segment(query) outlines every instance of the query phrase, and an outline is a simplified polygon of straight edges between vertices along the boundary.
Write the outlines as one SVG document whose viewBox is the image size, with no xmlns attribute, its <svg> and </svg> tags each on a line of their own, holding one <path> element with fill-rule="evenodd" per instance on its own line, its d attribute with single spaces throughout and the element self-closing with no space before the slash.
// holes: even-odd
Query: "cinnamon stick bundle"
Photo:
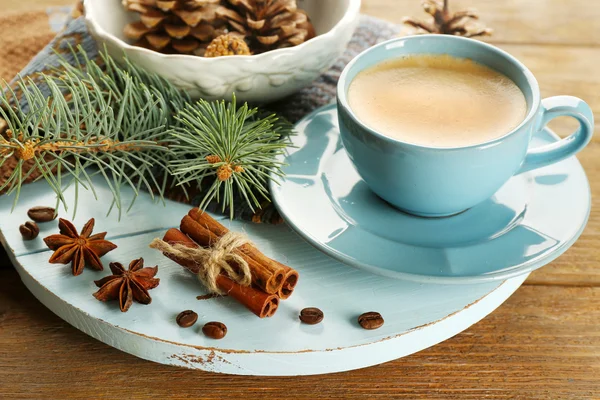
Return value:
<svg viewBox="0 0 600 400">
<path fill-rule="evenodd" d="M 233 281 L 226 276 L 221 274 L 217 278 L 216 283 L 220 290 L 224 292 L 242 304 L 260 318 L 271 317 L 277 310 L 279 303 L 279 299 L 277 295 L 273 294 L 268 294 L 253 287 L 245 287 Z M 168 230 L 162 239 L 171 245 L 178 244 L 193 248 L 200 245 L 181 231 L 173 228 Z M 189 260 L 184 260 L 165 254 L 166 256 L 196 275 L 200 271 L 200 266 L 194 262 Z"/>
<path fill-rule="evenodd" d="M 295 286 L 298 280 L 299 274 L 287 266 L 266 256 L 252 244 L 245 244 L 237 249 L 248 263 L 252 273 L 252 282 L 266 292 L 270 294 L 278 293 L 282 293 L 287 274 L 289 279 L 285 289 L 288 298 Z M 209 246 L 221 237 L 228 233 L 228 229 L 208 215 L 197 208 L 188 211 L 188 216 L 184 217 L 181 224 L 181 230 L 203 246 Z M 291 269 L 295 273 L 290 273 Z"/>
<path fill-rule="evenodd" d="M 203 247 L 208 248 L 212 246 L 219 240 L 219 236 L 216 235 L 208 229 L 204 227 L 187 215 L 182 220 L 180 226 L 180 231 L 187 235 L 198 244 Z M 272 280 L 277 279 L 282 283 L 284 276 L 283 271 L 280 277 L 268 275 L 264 267 L 254 260 L 241 254 L 251 270 L 252 283 L 262 289 L 269 294 L 273 294 L 277 293 L 278 287 L 270 291 L 266 290 L 266 281 L 270 279 Z M 239 270 L 240 266 L 234 262 L 228 263 L 234 268 Z M 234 251 L 240 252 L 239 248 Z"/>
</svg>

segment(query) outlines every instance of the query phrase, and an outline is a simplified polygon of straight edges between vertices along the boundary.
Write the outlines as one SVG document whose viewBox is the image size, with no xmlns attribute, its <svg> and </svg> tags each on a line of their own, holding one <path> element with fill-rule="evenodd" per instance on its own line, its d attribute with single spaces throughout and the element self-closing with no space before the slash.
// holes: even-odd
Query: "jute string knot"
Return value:
<svg viewBox="0 0 600 400">
<path fill-rule="evenodd" d="M 251 282 L 251 272 L 247 262 L 236 249 L 250 242 L 246 235 L 236 232 L 230 231 L 222 237 L 209 248 L 191 248 L 181 244 L 170 244 L 158 238 L 154 239 L 149 246 L 171 256 L 184 260 L 191 261 L 197 264 L 199 268 L 197 276 L 200 281 L 211 293 L 224 294 L 217 286 L 216 281 L 219 274 L 224 273 L 232 280 L 243 286 L 249 286 Z M 233 269 L 229 263 L 235 263 L 239 268 Z"/>
</svg>

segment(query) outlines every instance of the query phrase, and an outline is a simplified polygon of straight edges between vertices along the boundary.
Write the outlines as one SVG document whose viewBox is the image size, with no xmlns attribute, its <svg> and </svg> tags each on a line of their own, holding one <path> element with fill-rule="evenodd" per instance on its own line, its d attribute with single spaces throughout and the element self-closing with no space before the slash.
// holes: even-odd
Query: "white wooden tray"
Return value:
<svg viewBox="0 0 600 400">
<path fill-rule="evenodd" d="M 300 281 L 293 296 L 282 303 L 276 315 L 269 319 L 259 319 L 229 297 L 198 301 L 195 297 L 205 293 L 195 277 L 148 246 L 153 237 L 161 237 L 167 228 L 177 227 L 190 206 L 169 202 L 166 207 L 153 203 L 147 194 L 142 194 L 133 209 L 118 222 L 116 213 L 106 216 L 111 197 L 109 190 L 100 184 L 97 191 L 99 200 L 95 200 L 90 192 L 81 191 L 79 207 L 74 223 L 79 230 L 90 217 L 96 218 L 96 232 L 108 231 L 107 238 L 117 244 L 119 248 L 102 258 L 106 271 L 98 272 L 87 269 L 78 277 L 72 277 L 69 265 L 49 264 L 50 251 L 44 246 L 42 238 L 58 231 L 57 222 L 42 224 L 40 236 L 34 241 L 24 243 L 17 228 L 27 220 L 26 210 L 34 206 L 54 206 L 55 196 L 43 181 L 23 187 L 19 204 L 11 214 L 12 197 L 0 196 L 0 237 L 25 285 L 47 307 L 66 321 L 91 336 L 118 349 L 155 362 L 216 372 L 250 375 L 303 375 L 329 373 L 367 367 L 411 354 L 440 342 L 464 330 L 487 315 L 506 300 L 520 285 L 527 276 L 513 278 L 505 282 L 474 285 L 431 285 L 400 281 L 374 275 L 340 264 L 307 244 L 287 227 L 258 225 L 236 221 L 224 221 L 233 230 L 244 230 L 266 254 L 292 266 L 300 272 Z M 146 266 L 159 265 L 160 286 L 150 291 L 152 304 L 145 306 L 135 302 L 127 313 L 121 313 L 116 302 L 100 303 L 92 295 L 97 289 L 92 281 L 109 274 L 108 263 L 114 261 L 125 263 L 143 256 Z M 362 330 L 356 322 L 357 316 L 366 311 L 379 311 L 385 319 L 384 327 L 373 331 Z M 319 307 L 326 315 L 322 324 L 311 326 L 301 324 L 298 318 L 299 310 L 309 306 Z M 215 320 L 226 323 L 228 335 L 219 341 L 206 338 L 201 332 L 202 323 Z M 198 323 L 192 328 L 182 329 L 175 322 L 176 314 L 187 309 L 194 309 L 199 315 Z M 71 220 L 72 214 L 61 209 L 60 216 Z M 131 198 L 131 192 L 124 192 L 124 199 Z M 67 199 L 71 201 L 72 193 L 68 192 Z"/>
</svg>

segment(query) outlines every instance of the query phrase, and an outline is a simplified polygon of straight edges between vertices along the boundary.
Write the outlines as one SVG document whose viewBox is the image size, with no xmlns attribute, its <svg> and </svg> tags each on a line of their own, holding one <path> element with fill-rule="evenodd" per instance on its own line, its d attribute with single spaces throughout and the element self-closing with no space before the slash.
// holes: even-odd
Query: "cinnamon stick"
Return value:
<svg viewBox="0 0 600 400">
<path fill-rule="evenodd" d="M 177 229 L 171 228 L 164 234 L 163 241 L 164 241 L 171 245 L 180 244 L 190 248 L 196 248 L 198 245 L 186 235 Z M 190 260 L 180 259 L 172 255 L 164 254 L 167 257 L 174 261 L 178 264 L 182 266 L 192 273 L 197 274 L 200 270 L 200 265 Z"/>
<path fill-rule="evenodd" d="M 298 281 L 299 277 L 298 272 L 291 268 L 286 265 L 286 271 L 283 283 L 281 287 L 278 292 L 280 299 L 285 300 L 291 296 Z"/>
<path fill-rule="evenodd" d="M 219 275 L 217 278 L 217 284 L 221 290 L 225 292 L 231 297 L 235 299 L 242 304 L 260 318 L 269 317 L 273 316 L 277 311 L 279 304 L 279 299 L 277 295 L 269 294 L 250 286 L 245 287 L 240 285 L 223 275 Z"/>
<path fill-rule="evenodd" d="M 246 244 L 238 248 L 242 253 L 260 264 L 264 269 L 256 273 L 272 277 L 267 278 L 265 287 L 259 286 L 269 293 L 281 292 L 285 278 L 285 275 L 291 268 L 283 264 L 264 255 L 261 251 L 251 244 Z M 196 208 L 194 208 L 187 213 L 192 219 L 219 237 L 223 236 L 229 232 L 227 228 L 214 219 L 208 214 Z M 295 273 L 297 283 L 298 273 Z"/>
<path fill-rule="evenodd" d="M 248 248 L 253 246 L 244 245 L 235 250 L 241 255 L 248 264 L 251 271 L 252 279 L 252 283 L 267 293 L 272 294 L 277 293 L 282 285 L 285 273 L 284 265 L 275 264 L 270 258 L 268 263 L 260 262 L 247 251 Z M 197 243 L 204 247 L 209 247 L 221 238 L 205 224 L 198 222 L 187 214 L 182 220 L 180 226 L 180 230 L 187 235 Z M 236 268 L 236 264 L 231 266 Z"/>
<path fill-rule="evenodd" d="M 244 287 L 233 281 L 224 275 L 219 275 L 216 281 L 217 285 L 221 291 L 225 292 L 247 308 L 260 318 L 271 317 L 277 310 L 279 303 L 279 298 L 275 295 L 265 293 L 253 287 Z M 198 247 L 200 246 L 184 233 L 174 228 L 168 230 L 162 239 L 171 245 L 176 244 L 181 244 L 188 247 Z M 183 260 L 164 254 L 166 256 L 196 275 L 200 271 L 200 266 L 192 261 L 188 260 Z"/>
</svg>

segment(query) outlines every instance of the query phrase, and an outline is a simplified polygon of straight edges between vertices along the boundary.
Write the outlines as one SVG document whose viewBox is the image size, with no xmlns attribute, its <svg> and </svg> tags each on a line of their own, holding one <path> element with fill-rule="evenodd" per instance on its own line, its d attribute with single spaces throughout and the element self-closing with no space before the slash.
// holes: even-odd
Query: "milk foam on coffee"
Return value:
<svg viewBox="0 0 600 400">
<path fill-rule="evenodd" d="M 350 84 L 348 98 L 351 109 L 363 123 L 381 134 L 409 143 L 434 147 L 459 147 L 483 143 L 501 137 L 514 129 L 524 120 L 527 110 L 525 97 L 516 84 L 506 76 L 488 67 L 470 60 L 444 55 L 413 55 L 382 62 L 359 73 Z"/>
</svg>

